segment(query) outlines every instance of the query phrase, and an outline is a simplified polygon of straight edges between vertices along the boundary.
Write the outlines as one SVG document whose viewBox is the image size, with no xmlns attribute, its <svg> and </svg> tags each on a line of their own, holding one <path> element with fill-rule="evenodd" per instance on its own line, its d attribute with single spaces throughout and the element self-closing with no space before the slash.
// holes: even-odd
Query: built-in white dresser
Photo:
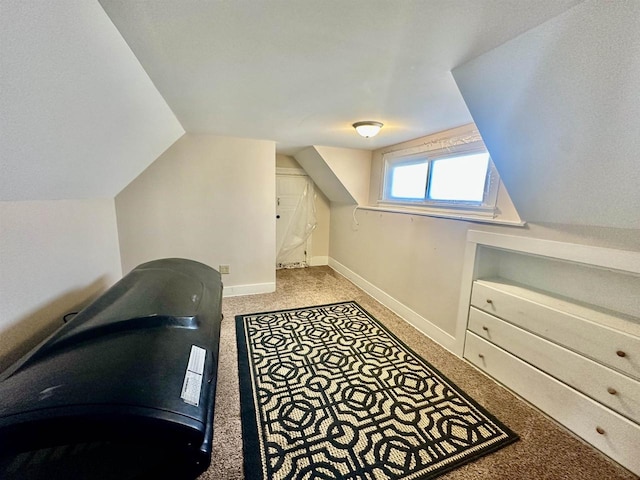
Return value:
<svg viewBox="0 0 640 480">
<path fill-rule="evenodd" d="M 640 252 L 629 251 L 482 232 L 469 231 L 466 261 L 473 264 L 465 266 L 459 326 L 464 323 L 464 358 L 634 473 L 640 475 Z"/>
</svg>

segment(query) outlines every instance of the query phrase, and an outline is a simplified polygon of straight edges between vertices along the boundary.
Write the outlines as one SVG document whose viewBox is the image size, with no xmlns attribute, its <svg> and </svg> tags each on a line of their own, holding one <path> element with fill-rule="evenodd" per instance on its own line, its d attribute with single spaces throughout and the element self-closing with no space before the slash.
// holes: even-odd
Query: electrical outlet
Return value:
<svg viewBox="0 0 640 480">
<path fill-rule="evenodd" d="M 229 274 L 230 272 L 230 266 L 228 265 L 219 265 L 219 273 L 222 274 Z"/>
</svg>

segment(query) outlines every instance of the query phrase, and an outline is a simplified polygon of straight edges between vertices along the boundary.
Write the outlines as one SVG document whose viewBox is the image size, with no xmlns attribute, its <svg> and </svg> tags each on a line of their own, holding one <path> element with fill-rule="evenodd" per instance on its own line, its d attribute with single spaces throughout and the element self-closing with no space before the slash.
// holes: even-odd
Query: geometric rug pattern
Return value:
<svg viewBox="0 0 640 480">
<path fill-rule="evenodd" d="M 354 301 L 335 304 L 236 316 L 240 379 L 245 471 L 246 479 L 292 480 L 331 479 L 369 480 L 386 479 L 402 480 L 432 478 L 517 440 L 517 436 L 457 387 L 441 373 L 411 350 Z"/>
</svg>

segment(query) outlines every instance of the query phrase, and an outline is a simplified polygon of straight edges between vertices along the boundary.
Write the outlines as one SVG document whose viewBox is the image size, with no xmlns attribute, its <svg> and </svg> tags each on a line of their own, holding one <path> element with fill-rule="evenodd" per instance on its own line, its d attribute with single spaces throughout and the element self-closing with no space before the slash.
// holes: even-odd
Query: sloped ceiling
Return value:
<svg viewBox="0 0 640 480">
<path fill-rule="evenodd" d="M 368 203 L 371 163 L 371 152 L 366 150 L 347 149 L 338 147 L 312 146 L 295 153 L 295 159 L 319 187 L 331 202 L 363 205 Z"/>
<path fill-rule="evenodd" d="M 319 145 L 372 150 L 472 122 L 471 117 L 449 71 L 454 67 L 565 11 L 580 0 L 491 1 L 471 0 L 269 0 L 157 0 L 153 1 L 99 0 L 187 132 L 276 140 L 280 153 L 293 154 L 304 146 Z M 360 120 L 380 120 L 386 125 L 376 138 L 364 139 L 356 135 L 350 124 Z"/>
<path fill-rule="evenodd" d="M 0 200 L 35 200 L 113 197 L 185 132 L 183 128 L 98 2 L 83 0 L 45 1 L 23 0 L 1 0 L 0 8 Z"/>
<path fill-rule="evenodd" d="M 111 0 L 0 0 L 0 201 L 113 197 L 185 132 L 192 132 L 276 140 L 279 152 L 292 154 L 311 144 L 371 150 L 471 122 L 471 117 L 450 72 L 452 68 L 573 7 L 580 0 L 538 0 L 531 2 L 458 0 L 409 0 L 394 2 L 379 0 L 276 1 L 174 0 L 141 1 Z M 361 119 L 380 119 L 386 126 L 378 137 L 366 140 L 356 135 L 350 124 Z"/>
<path fill-rule="evenodd" d="M 605 2 L 590 0 L 454 70 L 453 74 L 504 182 L 521 217 L 529 221 L 594 226 L 640 229 L 640 2 Z"/>
</svg>

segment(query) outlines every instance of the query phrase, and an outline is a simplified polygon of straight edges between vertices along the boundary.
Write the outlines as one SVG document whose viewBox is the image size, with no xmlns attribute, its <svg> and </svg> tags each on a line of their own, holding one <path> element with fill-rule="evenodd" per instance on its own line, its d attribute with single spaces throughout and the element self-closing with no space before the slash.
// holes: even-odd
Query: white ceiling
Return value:
<svg viewBox="0 0 640 480">
<path fill-rule="evenodd" d="M 292 153 L 308 144 L 370 149 L 379 148 L 473 121 L 449 71 L 457 66 L 558 15 L 580 0 L 289 0 L 285 1 L 227 0 L 157 0 L 153 1 L 99 0 L 102 5 L 186 131 L 275 140 L 281 153 Z M 357 137 L 350 124 L 360 120 L 379 120 L 386 126 L 373 140 Z"/>
<path fill-rule="evenodd" d="M 450 72 L 452 68 L 571 8 L 579 0 L 313 0 L 150 0 L 58 0 L 0 0 L 0 201 L 38 200 L 113 197 L 186 131 L 273 140 L 281 153 L 293 153 L 300 148 L 313 145 L 374 149 L 472 121 Z M 358 138 L 350 124 L 363 119 L 381 120 L 386 126 L 375 139 Z"/>
<path fill-rule="evenodd" d="M 0 201 L 39 200 L 113 197 L 185 132 L 127 45 L 97 1 L 77 0 L 0 0 Z"/>
<path fill-rule="evenodd" d="M 622 2 L 606 2 L 590 0 L 454 70 L 453 74 L 520 216 L 528 221 L 640 230 L 640 94 L 640 1 Z"/>
</svg>

